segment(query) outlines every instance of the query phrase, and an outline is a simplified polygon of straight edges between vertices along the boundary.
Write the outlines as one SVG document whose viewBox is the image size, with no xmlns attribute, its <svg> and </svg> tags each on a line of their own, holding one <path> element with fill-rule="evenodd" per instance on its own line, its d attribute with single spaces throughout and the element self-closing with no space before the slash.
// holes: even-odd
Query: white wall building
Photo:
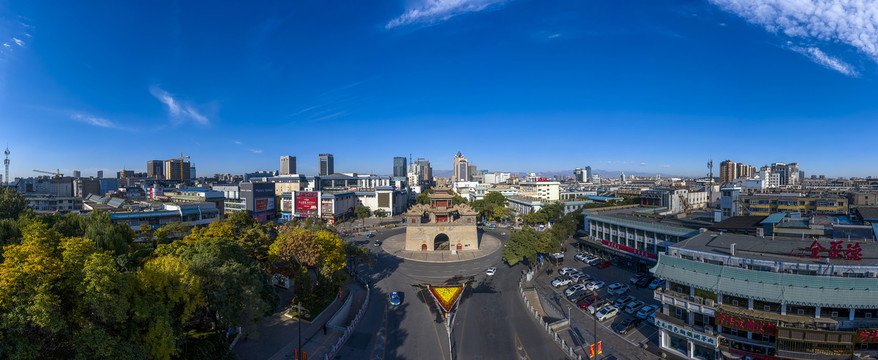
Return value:
<svg viewBox="0 0 878 360">
<path fill-rule="evenodd" d="M 542 181 L 538 182 L 524 182 L 520 184 L 519 194 L 523 196 L 528 196 L 538 198 L 545 201 L 556 201 L 560 200 L 560 182 L 555 182 Z"/>
</svg>

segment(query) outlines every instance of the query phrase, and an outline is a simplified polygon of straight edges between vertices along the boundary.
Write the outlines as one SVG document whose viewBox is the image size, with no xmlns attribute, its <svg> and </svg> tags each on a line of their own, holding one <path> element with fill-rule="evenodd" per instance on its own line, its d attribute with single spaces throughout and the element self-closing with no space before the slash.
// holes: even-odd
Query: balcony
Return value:
<svg viewBox="0 0 878 360">
<path fill-rule="evenodd" d="M 715 308 L 715 302 L 711 299 L 706 299 L 699 297 L 691 296 L 672 291 L 666 291 L 662 289 L 656 289 L 654 292 L 654 299 L 662 303 L 665 303 L 679 307 L 691 312 L 696 312 L 707 315 L 714 316 Z"/>
</svg>

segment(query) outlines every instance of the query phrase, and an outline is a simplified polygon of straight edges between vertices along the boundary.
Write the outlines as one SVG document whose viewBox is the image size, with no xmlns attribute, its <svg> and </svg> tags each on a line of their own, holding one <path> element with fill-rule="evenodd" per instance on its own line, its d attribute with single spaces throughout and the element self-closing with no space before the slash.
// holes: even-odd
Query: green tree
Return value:
<svg viewBox="0 0 878 360">
<path fill-rule="evenodd" d="M 166 224 L 159 228 L 154 232 L 155 242 L 158 244 L 166 244 L 178 239 L 182 239 L 186 236 L 191 233 L 193 227 L 186 222 L 172 222 L 167 224 Z"/>
<path fill-rule="evenodd" d="M 22 212 L 24 212 L 27 207 L 28 202 L 22 195 L 18 193 L 16 189 L 11 187 L 4 187 L 0 186 L 0 219 L 17 219 Z"/>
<path fill-rule="evenodd" d="M 115 255 L 121 255 L 125 254 L 136 236 L 136 234 L 132 228 L 126 224 L 116 223 L 112 221 L 108 213 L 101 211 L 94 211 L 89 216 L 86 222 L 84 236 L 94 241 L 99 248 L 112 252 Z"/>
<path fill-rule="evenodd" d="M 539 234 L 533 229 L 529 227 L 524 227 L 521 231 L 511 234 L 509 241 L 506 242 L 502 250 L 502 256 L 504 261 L 511 265 L 526 261 L 531 264 L 537 259 Z"/>
<path fill-rule="evenodd" d="M 508 202 L 505 196 L 500 193 L 496 191 L 489 191 L 485 196 L 483 200 L 488 203 L 489 203 L 501 206 L 506 206 Z"/>
<path fill-rule="evenodd" d="M 357 218 L 357 219 L 361 220 L 361 226 L 364 226 L 364 219 L 370 217 L 372 212 L 371 212 L 370 208 L 365 206 L 361 204 L 358 204 L 355 208 L 355 214 Z"/>
<path fill-rule="evenodd" d="M 426 205 L 431 203 L 429 195 L 433 193 L 433 190 L 430 188 L 425 188 L 427 189 L 423 189 L 421 193 L 417 195 L 416 199 L 416 203 L 420 204 L 424 204 Z"/>
</svg>

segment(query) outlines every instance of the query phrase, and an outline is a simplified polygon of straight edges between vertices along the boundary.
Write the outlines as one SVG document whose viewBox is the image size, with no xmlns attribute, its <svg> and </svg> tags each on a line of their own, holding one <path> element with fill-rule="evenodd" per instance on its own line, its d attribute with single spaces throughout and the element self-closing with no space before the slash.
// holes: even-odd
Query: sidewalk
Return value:
<svg viewBox="0 0 878 360">
<path fill-rule="evenodd" d="M 282 309 L 259 323 L 245 326 L 244 332 L 248 334 L 247 340 L 241 339 L 233 349 L 241 360 L 258 360 L 267 359 L 278 360 L 293 359 L 293 351 L 298 346 L 299 336 L 299 325 L 295 319 L 287 317 Z M 356 310 L 360 308 L 365 300 L 366 289 L 360 283 L 353 279 L 345 283 L 342 290 L 342 297 L 335 301 L 315 319 L 311 322 L 301 322 L 301 335 L 302 347 L 310 359 L 318 360 L 323 358 L 326 353 L 337 341 L 342 333 L 328 325 L 325 336 L 323 330 L 324 326 L 332 317 L 343 306 L 348 295 L 353 293 L 348 319 L 344 319 L 344 323 L 348 323 L 356 314 Z M 289 303 L 291 296 L 291 292 L 283 292 L 281 296 L 281 304 L 285 305 Z"/>
</svg>

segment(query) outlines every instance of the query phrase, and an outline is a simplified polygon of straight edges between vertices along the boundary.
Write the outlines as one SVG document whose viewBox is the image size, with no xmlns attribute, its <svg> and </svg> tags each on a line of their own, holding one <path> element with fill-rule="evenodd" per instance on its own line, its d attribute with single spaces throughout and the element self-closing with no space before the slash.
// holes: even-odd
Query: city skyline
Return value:
<svg viewBox="0 0 878 360">
<path fill-rule="evenodd" d="M 0 105 L 0 116 L 6 124 L 0 143 L 11 148 L 10 176 L 33 177 L 32 169 L 114 173 L 124 168 L 145 171 L 145 161 L 188 155 L 200 174 L 237 173 L 277 169 L 279 155 L 297 155 L 299 173 L 317 174 L 317 154 L 329 152 L 337 157 L 336 171 L 391 174 L 393 157 L 412 155 L 447 165 L 458 150 L 481 169 L 529 172 L 561 171 L 589 165 L 596 169 L 687 176 L 706 175 L 705 161 L 730 159 L 757 166 L 778 162 L 799 162 L 806 175 L 872 177 L 868 152 L 841 153 L 826 146 L 829 126 L 846 126 L 868 134 L 878 129 L 873 119 L 878 113 L 876 75 L 878 25 L 868 5 L 851 5 L 838 12 L 830 11 L 835 1 L 814 1 L 803 10 L 779 1 L 716 0 L 699 2 L 613 4 L 599 3 L 472 0 L 357 3 L 343 8 L 323 3 L 257 5 L 237 4 L 205 11 L 201 3 L 141 4 L 104 4 L 90 8 L 71 3 L 48 7 L 26 2 L 0 4 Z M 416 138 L 426 132 L 435 137 L 461 140 L 418 149 Z M 461 131 L 479 136 L 458 137 Z"/>
</svg>

